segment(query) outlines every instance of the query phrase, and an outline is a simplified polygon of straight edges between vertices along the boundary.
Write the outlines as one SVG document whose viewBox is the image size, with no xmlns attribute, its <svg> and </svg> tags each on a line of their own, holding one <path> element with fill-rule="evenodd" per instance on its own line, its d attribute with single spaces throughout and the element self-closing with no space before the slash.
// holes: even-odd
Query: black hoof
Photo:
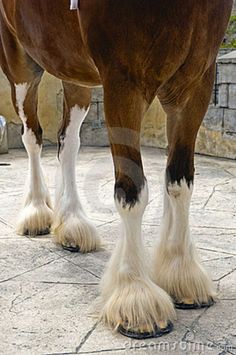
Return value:
<svg viewBox="0 0 236 355">
<path fill-rule="evenodd" d="M 50 227 L 46 228 L 42 230 L 38 231 L 34 233 L 30 232 L 29 231 L 28 229 L 24 231 L 24 235 L 32 237 L 40 236 L 50 234 Z"/>
<path fill-rule="evenodd" d="M 160 337 L 171 332 L 173 329 L 173 323 L 171 322 L 169 322 L 166 328 L 160 328 L 157 326 L 156 325 L 154 331 L 150 332 L 137 332 L 133 331 L 130 329 L 126 329 L 121 325 L 119 325 L 118 329 L 119 333 L 127 337 L 128 337 L 140 340 L 142 339 L 155 338 Z"/>
<path fill-rule="evenodd" d="M 199 309 L 209 307 L 213 305 L 215 303 L 213 299 L 211 297 L 207 303 L 200 303 L 186 304 L 182 302 L 181 303 L 177 302 L 174 302 L 175 308 L 179 309 L 188 310 L 195 309 Z"/>
<path fill-rule="evenodd" d="M 80 251 L 80 247 L 76 246 L 78 247 L 66 246 L 62 245 L 63 249 L 71 252 L 79 252 Z"/>
<path fill-rule="evenodd" d="M 38 232 L 37 231 L 37 235 L 45 235 L 50 234 L 50 228 L 49 227 L 45 229 Z"/>
</svg>

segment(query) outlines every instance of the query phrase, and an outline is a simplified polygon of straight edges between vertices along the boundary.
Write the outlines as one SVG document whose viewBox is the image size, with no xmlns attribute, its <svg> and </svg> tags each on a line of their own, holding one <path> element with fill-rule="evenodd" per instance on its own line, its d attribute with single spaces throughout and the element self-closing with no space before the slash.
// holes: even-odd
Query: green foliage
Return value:
<svg viewBox="0 0 236 355">
<path fill-rule="evenodd" d="M 232 15 L 230 19 L 230 20 L 227 31 L 225 37 L 224 41 L 223 42 L 221 47 L 224 48 L 236 48 L 236 15 Z"/>
</svg>

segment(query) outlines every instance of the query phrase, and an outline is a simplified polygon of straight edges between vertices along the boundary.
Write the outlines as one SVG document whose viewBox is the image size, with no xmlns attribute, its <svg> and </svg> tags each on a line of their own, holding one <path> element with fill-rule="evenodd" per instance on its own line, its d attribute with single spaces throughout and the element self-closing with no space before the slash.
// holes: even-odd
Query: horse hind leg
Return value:
<svg viewBox="0 0 236 355">
<path fill-rule="evenodd" d="M 88 252 L 98 249 L 100 245 L 100 241 L 95 228 L 91 221 L 87 217 L 82 207 L 77 190 L 76 183 L 76 170 L 75 172 L 77 154 L 80 146 L 80 141 L 79 132 L 83 121 L 87 114 L 91 99 L 91 90 L 63 82 L 64 94 L 64 111 L 62 124 L 58 134 L 59 150 L 58 154 L 61 171 L 57 177 L 56 197 L 55 204 L 54 222 L 52 227 L 56 242 L 62 245 L 66 249 L 72 251 Z"/>
<path fill-rule="evenodd" d="M 165 107 L 167 114 L 167 131 L 169 147 L 169 152 L 166 173 L 166 183 L 164 195 L 164 213 L 161 228 L 161 237 L 159 245 L 155 253 L 155 257 L 153 269 L 153 277 L 157 284 L 170 294 L 178 308 L 197 308 L 211 305 L 215 296 L 213 284 L 204 268 L 199 261 L 194 243 L 190 236 L 189 223 L 189 210 L 194 178 L 194 149 L 197 133 L 209 103 L 214 77 L 214 65 L 212 65 L 190 95 L 187 103 L 182 106 L 174 107 Z"/>
<path fill-rule="evenodd" d="M 42 130 L 37 115 L 37 98 L 38 87 L 43 71 L 28 57 L 23 56 L 20 63 L 24 63 L 23 68 L 15 67 L 11 68 L 11 75 L 7 75 L 11 85 L 12 96 L 14 107 L 23 124 L 22 131 L 22 140 L 28 154 L 29 162 L 29 175 L 26 187 L 26 195 L 23 208 L 20 213 L 17 226 L 17 232 L 21 235 L 26 235 L 35 236 L 49 233 L 53 215 L 49 192 L 46 185 L 40 159 L 42 147 Z M 15 72 L 13 73 L 13 68 Z"/>
<path fill-rule="evenodd" d="M 1 17 L 0 24 L 0 64 L 11 85 L 12 101 L 15 109 L 23 124 L 22 135 L 22 140 L 28 154 L 29 162 L 29 177 L 26 186 L 26 196 L 23 208 L 20 214 L 18 222 L 17 230 L 19 234 L 38 235 L 48 233 L 52 222 L 53 211 L 52 211 L 49 193 L 45 183 L 40 160 L 40 156 L 42 147 L 42 131 L 37 114 L 38 87 L 44 70 L 25 52 L 23 48 L 9 30 Z"/>
</svg>

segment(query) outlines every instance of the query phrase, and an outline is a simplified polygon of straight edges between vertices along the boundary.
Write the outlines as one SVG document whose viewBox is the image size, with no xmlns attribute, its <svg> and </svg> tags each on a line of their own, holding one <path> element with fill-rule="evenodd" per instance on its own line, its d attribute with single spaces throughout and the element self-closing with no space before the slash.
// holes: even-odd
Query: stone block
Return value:
<svg viewBox="0 0 236 355">
<path fill-rule="evenodd" d="M 229 85 L 227 84 L 223 84 L 219 85 L 219 106 L 222 107 L 226 107 L 224 108 L 228 107 L 229 93 Z"/>
<path fill-rule="evenodd" d="M 224 114 L 224 132 L 227 133 L 231 132 L 232 133 L 236 133 L 236 109 L 225 109 Z"/>
<path fill-rule="evenodd" d="M 103 102 L 103 89 L 102 87 L 100 88 L 94 88 L 92 91 L 92 102 L 95 101 Z"/>
<path fill-rule="evenodd" d="M 229 90 L 228 105 L 229 108 L 236 109 L 236 84 L 230 84 L 228 90 Z M 236 67 L 235 65 L 235 69 L 236 71 Z"/>
<path fill-rule="evenodd" d="M 105 126 L 104 122 L 99 122 L 97 119 L 98 126 L 96 127 L 94 123 L 95 122 L 86 122 L 82 125 L 81 136 L 81 144 L 86 146 L 108 146 L 109 144 L 106 127 Z"/>
<path fill-rule="evenodd" d="M 21 124 L 17 124 L 13 122 L 9 122 L 8 125 L 8 144 L 10 149 L 13 148 L 22 148 L 23 146 L 21 135 L 22 126 Z"/>
<path fill-rule="evenodd" d="M 212 105 L 213 106 L 209 106 L 209 108 L 205 117 L 203 121 L 203 126 L 210 130 L 215 131 L 222 131 L 223 121 L 223 109 Z"/>
<path fill-rule="evenodd" d="M 230 50 L 229 52 L 219 57 L 218 58 L 217 62 L 220 63 L 236 63 L 236 50 Z"/>
<path fill-rule="evenodd" d="M 91 103 L 90 109 L 87 116 L 85 120 L 86 123 L 91 122 L 93 123 L 97 121 L 101 122 L 105 122 L 104 107 L 103 102 L 93 101 Z M 95 125 L 96 127 L 96 124 Z"/>
<path fill-rule="evenodd" d="M 98 120 L 99 116 L 99 103 L 95 102 L 91 102 L 90 108 L 88 113 L 85 119 L 85 122 L 92 122 L 96 120 Z"/>
<path fill-rule="evenodd" d="M 229 142 L 232 141 L 236 144 L 236 133 L 232 132 L 224 132 L 223 134 L 223 138 Z M 236 147 L 234 150 L 234 154 L 235 158 L 233 159 L 236 159 Z M 233 151 L 232 152 L 233 154 Z"/>
<path fill-rule="evenodd" d="M 195 152 L 201 154 L 209 155 L 217 157 L 223 157 L 231 159 L 236 159 L 236 139 L 232 139 L 232 135 L 226 134 L 222 134 L 222 132 L 210 130 L 203 126 L 201 126 L 199 130 L 197 139 Z"/>
<path fill-rule="evenodd" d="M 8 132 L 6 120 L 3 116 L 0 116 L 0 154 L 3 154 L 8 153 Z"/>
<path fill-rule="evenodd" d="M 232 63 L 228 63 L 222 64 L 224 63 L 219 63 L 218 66 L 219 73 L 218 76 L 218 82 L 219 84 L 226 83 L 236 83 L 236 65 Z"/>
</svg>

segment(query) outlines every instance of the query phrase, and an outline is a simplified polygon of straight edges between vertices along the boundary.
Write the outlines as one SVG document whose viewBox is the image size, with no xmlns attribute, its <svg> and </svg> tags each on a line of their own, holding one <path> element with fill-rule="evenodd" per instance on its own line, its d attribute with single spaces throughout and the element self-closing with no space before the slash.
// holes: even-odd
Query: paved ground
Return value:
<svg viewBox="0 0 236 355">
<path fill-rule="evenodd" d="M 83 203 L 90 216 L 95 222 L 104 243 L 104 249 L 96 253 L 84 255 L 67 252 L 54 245 L 50 236 L 34 238 L 18 237 L 13 230 L 17 214 L 21 206 L 25 180 L 27 173 L 27 160 L 24 150 L 13 150 L 7 155 L 0 156 L 0 162 L 8 162 L 10 166 L 0 166 L 0 330 L 0 354 L 8 355 L 23 354 L 104 354 L 141 354 L 165 352 L 169 354 L 236 354 L 236 316 L 235 312 L 236 290 L 236 204 L 236 162 L 196 156 L 196 180 L 191 209 L 191 220 L 192 232 L 205 267 L 210 271 L 219 291 L 220 301 L 210 309 L 189 311 L 177 311 L 178 320 L 172 333 L 162 338 L 146 341 L 132 341 L 108 330 L 92 316 L 93 304 L 99 293 L 98 284 L 106 263 L 119 235 L 119 219 L 113 204 L 113 169 L 108 148 L 83 148 L 77 168 L 78 185 Z M 162 210 L 162 178 L 166 159 L 164 151 L 148 148 L 143 150 L 145 168 L 150 190 L 150 201 L 145 214 L 143 230 L 146 245 L 150 250 L 158 237 L 158 232 Z M 42 158 L 50 191 L 54 194 L 54 183 L 56 168 L 55 149 L 47 149 Z"/>
</svg>

